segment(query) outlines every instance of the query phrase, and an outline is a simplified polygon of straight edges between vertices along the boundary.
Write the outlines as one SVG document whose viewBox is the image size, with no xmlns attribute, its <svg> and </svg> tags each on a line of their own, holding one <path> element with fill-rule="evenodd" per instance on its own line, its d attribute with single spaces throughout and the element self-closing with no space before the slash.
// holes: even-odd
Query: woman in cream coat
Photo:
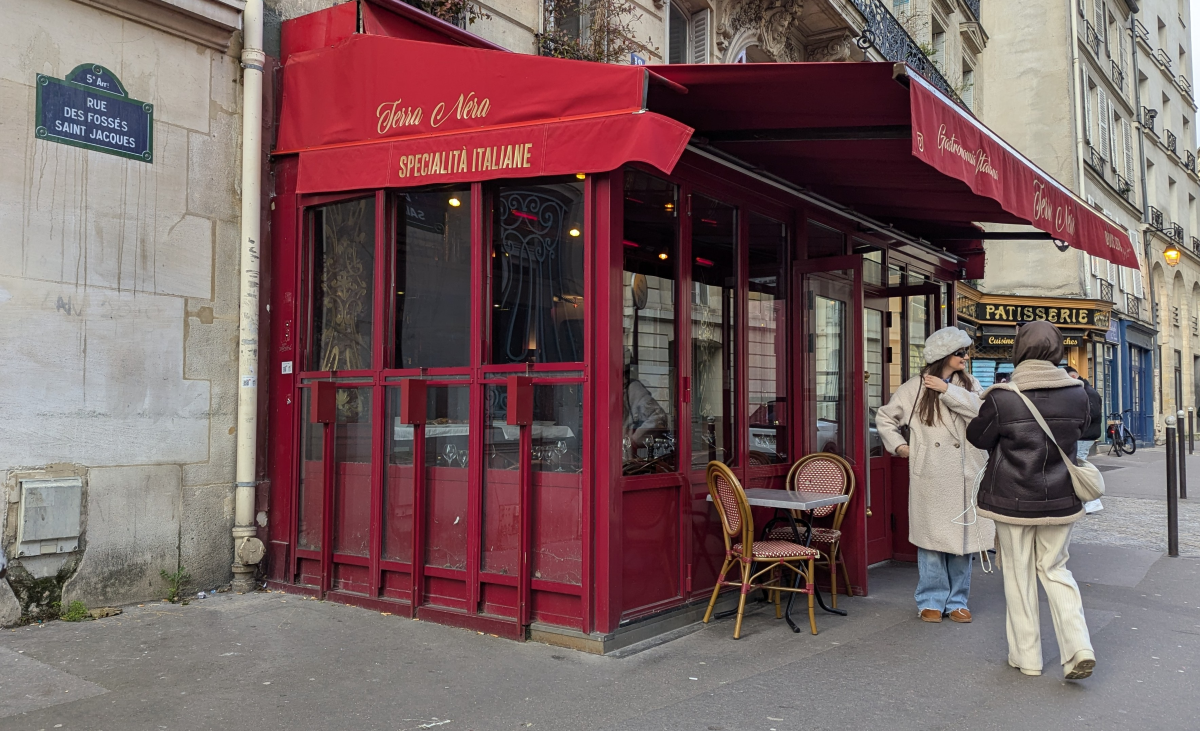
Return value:
<svg viewBox="0 0 1200 731">
<path fill-rule="evenodd" d="M 969 511 L 976 476 L 987 460 L 986 453 L 971 446 L 966 439 L 966 426 L 979 413 L 981 388 L 966 371 L 966 357 L 973 340 L 967 333 L 953 326 L 935 332 L 926 341 L 924 354 L 927 365 L 921 374 L 901 385 L 888 404 L 878 411 L 875 425 L 887 451 L 909 459 L 909 541 L 918 547 L 919 578 L 915 596 L 921 620 L 938 623 L 947 614 L 955 622 L 971 622 L 968 606 L 973 554 L 994 544 L 994 523 L 978 517 L 975 525 L 962 525 L 971 522 L 974 511 Z M 908 442 L 899 429 L 906 424 L 911 429 Z"/>
</svg>

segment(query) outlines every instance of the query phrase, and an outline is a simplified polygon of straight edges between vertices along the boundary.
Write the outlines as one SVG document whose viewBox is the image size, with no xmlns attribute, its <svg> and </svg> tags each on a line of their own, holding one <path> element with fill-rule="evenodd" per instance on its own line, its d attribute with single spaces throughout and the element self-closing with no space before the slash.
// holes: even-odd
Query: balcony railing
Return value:
<svg viewBox="0 0 1200 731">
<path fill-rule="evenodd" d="M 1191 238 L 1191 247 L 1194 253 L 1200 256 L 1200 238 L 1193 236 Z"/>
<path fill-rule="evenodd" d="M 1165 232 L 1169 238 L 1180 244 L 1184 243 L 1184 230 L 1181 225 L 1172 222 Z"/>
<path fill-rule="evenodd" d="M 1100 37 L 1090 21 L 1084 20 L 1082 30 L 1085 44 L 1092 50 L 1093 54 L 1099 57 L 1100 53 L 1101 41 Z"/>
<path fill-rule="evenodd" d="M 1126 313 L 1132 317 L 1141 319 L 1141 299 L 1130 293 L 1127 293 L 1126 298 Z"/>
<path fill-rule="evenodd" d="M 1200 317 L 1192 316 L 1191 319 L 1191 334 L 1194 336 L 1200 335 Z"/>
<path fill-rule="evenodd" d="M 1196 156 L 1190 151 L 1185 151 L 1183 163 L 1185 168 L 1190 172 L 1195 173 L 1197 172 L 1196 165 Z"/>
<path fill-rule="evenodd" d="M 1171 59 L 1164 49 L 1159 48 L 1154 51 L 1153 58 L 1158 65 L 1169 73 L 1172 73 Z"/>
<path fill-rule="evenodd" d="M 1151 45 L 1150 35 L 1148 30 L 1144 24 L 1139 20 L 1135 19 L 1135 28 L 1134 32 L 1137 40 L 1144 42 L 1147 46 Z"/>
<path fill-rule="evenodd" d="M 1128 201 L 1132 202 L 1132 193 L 1133 187 L 1131 183 L 1121 175 L 1117 173 L 1116 178 L 1116 187 L 1119 194 Z"/>
<path fill-rule="evenodd" d="M 975 20 L 978 21 L 981 19 L 980 10 L 980 0 L 963 0 L 972 13 Z"/>
<path fill-rule="evenodd" d="M 1100 280 L 1099 284 L 1100 300 L 1108 302 L 1113 302 L 1114 289 L 1112 283 L 1105 280 Z"/>
<path fill-rule="evenodd" d="M 1169 130 L 1164 129 L 1164 140 L 1166 148 L 1171 152 L 1178 155 L 1177 146 L 1177 139 L 1175 134 Z"/>
<path fill-rule="evenodd" d="M 1149 222 L 1153 228 L 1160 231 L 1164 231 L 1164 219 L 1162 211 L 1151 205 L 1148 210 L 1149 214 Z"/>
<path fill-rule="evenodd" d="M 1173 327 L 1180 327 L 1180 307 L 1171 306 L 1171 323 Z"/>
<path fill-rule="evenodd" d="M 944 93 L 966 109 L 958 94 L 931 59 L 927 56 L 885 5 L 879 0 L 851 0 L 867 21 L 856 43 L 863 51 L 874 46 L 887 60 L 905 63 Z"/>
<path fill-rule="evenodd" d="M 1125 88 L 1125 75 L 1123 71 L 1116 60 L 1111 60 L 1111 77 L 1117 88 L 1124 92 Z"/>
<path fill-rule="evenodd" d="M 1184 92 L 1189 99 L 1194 99 L 1193 87 L 1187 77 L 1180 73 L 1176 78 L 1176 81 L 1179 86 Z"/>
<path fill-rule="evenodd" d="M 1144 106 L 1142 108 L 1142 124 L 1144 128 L 1152 132 L 1155 132 L 1154 126 L 1158 111 Z"/>
<path fill-rule="evenodd" d="M 1089 144 L 1088 149 L 1089 154 L 1085 161 L 1093 168 L 1093 170 L 1103 176 L 1104 174 L 1104 160 L 1099 151 L 1094 147 Z"/>
</svg>

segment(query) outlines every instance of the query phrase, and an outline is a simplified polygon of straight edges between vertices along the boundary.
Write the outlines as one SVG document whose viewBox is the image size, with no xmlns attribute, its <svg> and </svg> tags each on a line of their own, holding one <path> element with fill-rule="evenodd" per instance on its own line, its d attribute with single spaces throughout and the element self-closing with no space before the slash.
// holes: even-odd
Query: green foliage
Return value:
<svg viewBox="0 0 1200 731">
<path fill-rule="evenodd" d="M 168 573 L 165 569 L 160 571 L 160 575 L 168 583 L 168 594 L 166 598 L 168 602 L 175 603 L 179 602 L 184 585 L 190 580 L 190 575 L 185 572 L 180 566 L 174 573 Z"/>
<path fill-rule="evenodd" d="M 74 600 L 69 603 L 66 611 L 61 611 L 61 603 L 60 606 L 60 619 L 69 622 L 79 622 L 90 618 L 87 608 L 83 602 L 79 600 Z"/>
<path fill-rule="evenodd" d="M 492 18 L 489 14 L 477 5 L 467 0 L 405 0 L 410 4 L 442 20 L 455 25 L 460 25 L 464 22 L 468 25 L 472 24 L 478 20 Z"/>
<path fill-rule="evenodd" d="M 537 35 L 540 55 L 606 63 L 629 63 L 630 53 L 650 51 L 652 46 L 635 41 L 634 26 L 642 20 L 643 15 L 631 0 L 543 0 L 543 23 L 545 30 Z"/>
</svg>

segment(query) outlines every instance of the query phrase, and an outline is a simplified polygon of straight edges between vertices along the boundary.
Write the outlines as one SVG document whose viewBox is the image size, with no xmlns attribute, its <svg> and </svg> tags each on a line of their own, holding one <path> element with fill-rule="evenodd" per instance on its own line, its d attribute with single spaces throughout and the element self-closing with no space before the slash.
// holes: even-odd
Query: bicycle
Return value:
<svg viewBox="0 0 1200 731">
<path fill-rule="evenodd" d="M 1133 434 L 1125 425 L 1124 416 L 1132 412 L 1132 408 L 1121 412 L 1115 412 L 1109 415 L 1108 425 L 1106 434 L 1110 442 L 1110 456 L 1115 451 L 1116 455 L 1121 456 L 1124 452 L 1133 455 L 1136 449 L 1136 440 Z"/>
</svg>

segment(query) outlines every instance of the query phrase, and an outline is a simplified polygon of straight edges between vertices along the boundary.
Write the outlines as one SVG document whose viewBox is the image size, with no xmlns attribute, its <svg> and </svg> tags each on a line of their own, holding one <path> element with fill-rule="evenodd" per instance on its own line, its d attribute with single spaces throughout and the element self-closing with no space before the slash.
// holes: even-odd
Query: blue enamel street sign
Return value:
<svg viewBox="0 0 1200 731">
<path fill-rule="evenodd" d="M 37 74 L 36 134 L 38 138 L 151 163 L 153 159 L 153 105 L 129 98 L 119 79 L 103 66 L 92 64 L 77 66 L 64 80 Z"/>
</svg>

